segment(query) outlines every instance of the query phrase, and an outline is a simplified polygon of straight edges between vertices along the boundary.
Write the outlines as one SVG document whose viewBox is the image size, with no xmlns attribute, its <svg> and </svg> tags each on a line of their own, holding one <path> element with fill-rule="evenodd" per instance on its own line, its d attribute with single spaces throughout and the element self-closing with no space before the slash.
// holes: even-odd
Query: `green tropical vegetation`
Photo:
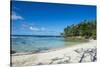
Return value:
<svg viewBox="0 0 100 67">
<path fill-rule="evenodd" d="M 60 34 L 62 35 L 66 38 L 67 37 L 76 37 L 74 38 L 79 37 L 86 39 L 96 39 L 96 20 L 86 20 L 82 21 L 78 24 L 73 24 L 64 28 L 64 32 Z"/>
</svg>

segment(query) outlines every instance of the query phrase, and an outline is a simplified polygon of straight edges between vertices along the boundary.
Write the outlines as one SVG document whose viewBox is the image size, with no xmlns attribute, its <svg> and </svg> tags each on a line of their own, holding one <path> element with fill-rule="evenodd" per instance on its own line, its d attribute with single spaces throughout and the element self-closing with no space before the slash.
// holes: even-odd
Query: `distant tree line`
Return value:
<svg viewBox="0 0 100 67">
<path fill-rule="evenodd" d="M 78 24 L 73 24 L 69 26 L 68 25 L 65 29 L 64 27 L 64 32 L 60 34 L 63 35 L 65 37 L 79 36 L 83 37 L 87 39 L 92 38 L 92 39 L 96 39 L 96 20 L 86 20 L 82 21 Z"/>
</svg>

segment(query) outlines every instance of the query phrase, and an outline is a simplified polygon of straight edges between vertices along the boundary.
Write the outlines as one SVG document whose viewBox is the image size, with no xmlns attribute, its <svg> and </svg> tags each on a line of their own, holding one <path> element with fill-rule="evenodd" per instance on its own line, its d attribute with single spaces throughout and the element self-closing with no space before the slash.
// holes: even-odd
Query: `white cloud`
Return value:
<svg viewBox="0 0 100 67">
<path fill-rule="evenodd" d="M 27 23 L 29 22 L 23 22 L 22 27 L 23 29 L 27 29 L 34 32 L 35 31 L 40 32 L 44 32 L 45 31 L 46 32 L 47 31 L 45 27 L 43 27 L 36 25 L 32 23 L 32 24 Z"/>
<path fill-rule="evenodd" d="M 29 29 L 33 31 L 45 31 L 47 30 L 43 27 L 39 28 L 38 27 L 34 27 L 30 26 Z"/>
<path fill-rule="evenodd" d="M 34 27 L 30 26 L 29 29 L 33 31 L 39 31 L 41 29 Z"/>
<path fill-rule="evenodd" d="M 23 20 L 23 17 L 19 15 L 18 15 L 14 12 L 12 12 L 12 14 L 11 19 L 14 20 Z"/>
</svg>

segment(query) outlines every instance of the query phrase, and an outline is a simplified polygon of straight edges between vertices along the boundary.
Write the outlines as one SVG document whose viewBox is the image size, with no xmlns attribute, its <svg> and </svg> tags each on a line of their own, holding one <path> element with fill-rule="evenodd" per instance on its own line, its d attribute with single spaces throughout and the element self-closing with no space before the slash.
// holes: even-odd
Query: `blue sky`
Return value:
<svg viewBox="0 0 100 67">
<path fill-rule="evenodd" d="M 61 32 L 63 32 L 64 28 L 68 26 L 69 25 L 73 24 L 77 24 L 81 22 L 80 21 L 87 19 L 87 20 L 91 20 L 96 19 L 96 6 L 83 5 L 79 5 L 65 4 L 44 3 L 37 2 L 33 2 L 17 1 L 12 1 L 11 12 L 12 10 L 11 18 L 12 22 L 11 27 L 12 25 L 12 33 L 10 34 L 23 35 L 60 35 Z"/>
</svg>

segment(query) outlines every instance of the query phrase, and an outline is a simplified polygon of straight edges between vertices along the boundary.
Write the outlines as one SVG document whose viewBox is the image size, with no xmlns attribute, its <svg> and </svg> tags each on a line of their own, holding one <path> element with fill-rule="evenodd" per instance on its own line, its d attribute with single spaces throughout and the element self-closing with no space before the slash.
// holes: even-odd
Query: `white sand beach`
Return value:
<svg viewBox="0 0 100 67">
<path fill-rule="evenodd" d="M 24 66 L 39 65 L 50 64 L 54 64 L 69 63 L 75 63 L 88 62 L 92 62 L 96 61 L 96 40 L 90 40 L 89 42 L 76 45 L 63 48 L 49 51 L 41 53 L 31 54 L 24 55 L 12 56 L 12 65 L 13 67 Z"/>
</svg>

